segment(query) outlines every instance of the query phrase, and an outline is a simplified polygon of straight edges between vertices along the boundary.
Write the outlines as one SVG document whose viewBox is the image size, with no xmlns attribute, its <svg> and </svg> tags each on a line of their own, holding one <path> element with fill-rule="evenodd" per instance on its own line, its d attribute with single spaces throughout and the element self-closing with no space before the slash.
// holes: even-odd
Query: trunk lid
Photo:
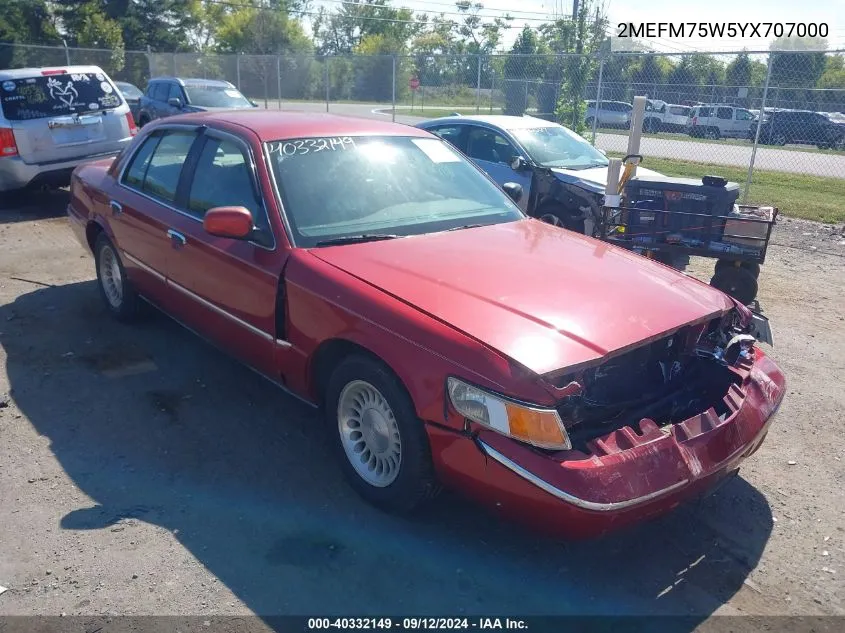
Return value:
<svg viewBox="0 0 845 633">
<path fill-rule="evenodd" d="M 0 96 L 3 112 L 13 131 L 21 160 L 29 164 L 40 164 L 66 161 L 93 155 L 119 151 L 130 135 L 129 125 L 125 115 L 128 109 L 112 84 L 102 72 L 64 73 L 19 78 L 3 81 Z"/>
</svg>

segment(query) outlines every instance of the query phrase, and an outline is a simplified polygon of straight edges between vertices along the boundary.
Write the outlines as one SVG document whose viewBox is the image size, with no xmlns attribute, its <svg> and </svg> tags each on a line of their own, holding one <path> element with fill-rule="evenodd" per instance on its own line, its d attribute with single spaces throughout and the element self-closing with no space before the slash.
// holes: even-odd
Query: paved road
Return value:
<svg viewBox="0 0 845 633">
<path fill-rule="evenodd" d="M 643 138 L 640 151 L 644 156 L 697 161 L 745 168 L 749 165 L 752 149 L 750 145 L 740 145 L 657 138 Z M 839 154 L 759 147 L 755 161 L 756 168 L 794 173 L 841 178 L 845 178 L 845 153 Z M 390 118 L 389 106 L 376 106 L 369 104 L 332 103 L 329 108 L 332 113 L 369 118 Z M 625 152 L 627 144 L 627 135 L 598 133 L 596 146 L 607 151 Z M 282 109 L 291 110 L 326 111 L 324 102 L 305 103 L 299 102 L 282 102 Z M 403 123 L 414 124 L 425 119 L 417 116 L 397 115 L 396 120 Z"/>
</svg>

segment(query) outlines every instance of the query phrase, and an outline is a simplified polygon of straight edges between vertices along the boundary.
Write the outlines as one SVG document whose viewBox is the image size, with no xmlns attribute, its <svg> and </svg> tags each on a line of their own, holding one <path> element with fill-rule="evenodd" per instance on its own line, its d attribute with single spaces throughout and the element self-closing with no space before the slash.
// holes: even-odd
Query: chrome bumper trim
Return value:
<svg viewBox="0 0 845 633">
<path fill-rule="evenodd" d="M 644 503 L 672 492 L 688 484 L 689 480 L 685 479 L 663 489 L 635 498 L 617 502 L 601 503 L 581 499 L 557 488 L 522 467 L 482 441 L 477 439 L 478 444 L 487 455 L 516 474 L 553 496 L 563 501 L 584 509 L 601 512 L 616 511 Z"/>
</svg>

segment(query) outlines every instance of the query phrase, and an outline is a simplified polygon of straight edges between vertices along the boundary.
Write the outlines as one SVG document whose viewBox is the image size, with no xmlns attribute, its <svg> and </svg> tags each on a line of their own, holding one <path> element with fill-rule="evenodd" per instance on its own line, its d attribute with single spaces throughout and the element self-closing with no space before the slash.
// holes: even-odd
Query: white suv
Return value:
<svg viewBox="0 0 845 633">
<path fill-rule="evenodd" d="M 701 105 L 693 107 L 689 114 L 686 131 L 690 136 L 717 139 L 722 137 L 745 138 L 750 138 L 754 116 L 750 110 L 727 105 Z"/>
</svg>

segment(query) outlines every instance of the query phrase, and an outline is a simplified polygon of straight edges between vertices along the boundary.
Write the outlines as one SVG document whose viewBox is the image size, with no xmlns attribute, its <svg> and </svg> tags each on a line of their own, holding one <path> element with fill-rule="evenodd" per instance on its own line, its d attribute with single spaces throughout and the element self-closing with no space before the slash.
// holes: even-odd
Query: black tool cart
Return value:
<svg viewBox="0 0 845 633">
<path fill-rule="evenodd" d="M 737 204 L 740 191 L 739 185 L 716 176 L 708 176 L 698 179 L 652 176 L 632 178 L 625 183 L 621 208 L 605 208 L 598 232 L 602 239 L 666 263 L 672 263 L 685 256 L 698 256 L 716 258 L 715 271 L 710 284 L 748 305 L 756 298 L 760 266 L 765 260 L 769 240 L 778 212 L 774 207 L 742 205 Z"/>
</svg>

